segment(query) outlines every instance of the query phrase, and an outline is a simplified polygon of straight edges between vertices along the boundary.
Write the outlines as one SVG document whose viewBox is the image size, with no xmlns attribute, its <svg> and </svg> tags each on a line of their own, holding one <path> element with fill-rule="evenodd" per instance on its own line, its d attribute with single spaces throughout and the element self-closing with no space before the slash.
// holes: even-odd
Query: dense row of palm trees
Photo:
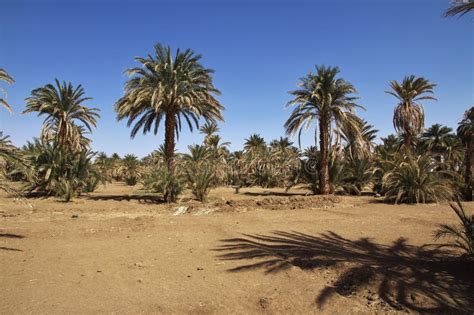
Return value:
<svg viewBox="0 0 474 315">
<path fill-rule="evenodd" d="M 377 130 L 357 115 L 356 88 L 339 76 L 338 67 L 317 66 L 314 72 L 300 79 L 299 89 L 291 92 L 293 98 L 287 105 L 294 108 L 284 126 L 288 135 L 300 135 L 303 131 L 315 125 L 315 145 L 301 152 L 287 137 L 274 140 L 268 145 L 257 133 L 247 138 L 242 151 L 231 152 L 218 134 L 217 121 L 223 120 L 222 113 L 223 107 L 214 96 L 219 93 L 212 83 L 212 70 L 204 68 L 199 62 L 200 56 L 188 50 L 173 55 L 170 48 L 157 44 L 154 57 L 137 58 L 143 67 L 129 70 L 131 77 L 126 84 L 125 94 L 115 105 L 118 119 L 128 119 L 132 137 L 140 131 L 158 133 L 161 119 L 165 120 L 165 145 L 141 161 L 134 155 L 108 157 L 103 153 L 97 155 L 90 150 L 90 139 L 86 136 L 93 131 L 99 117 L 99 110 L 85 105 L 90 100 L 81 85 L 74 87 L 69 83 L 59 81 L 34 90 L 26 100 L 26 113 L 35 112 L 44 119 L 40 137 L 29 143 L 20 150 L 14 148 L 4 136 L 2 140 L 3 156 L 13 155 L 17 158 L 4 158 L 4 177 L 28 182 L 27 190 L 60 196 L 65 200 L 69 200 L 76 195 L 94 190 L 98 184 L 113 180 L 123 180 L 130 186 L 142 182 L 147 189 L 162 193 L 166 202 L 174 202 L 186 184 L 198 200 L 204 200 L 212 187 L 219 185 L 277 187 L 290 188 L 298 184 L 307 185 L 315 194 L 341 193 L 360 194 L 364 191 L 373 191 L 395 202 L 424 202 L 451 199 L 461 190 L 467 200 L 472 198 L 472 175 L 471 171 L 473 126 L 473 109 L 467 111 L 456 136 L 450 128 L 436 124 L 424 130 L 424 111 L 420 100 L 434 100 L 434 84 L 422 77 L 406 76 L 401 83 L 391 80 L 389 93 L 397 98 L 393 123 L 398 135 L 382 138 L 382 144 L 375 144 Z M 199 120 L 207 122 L 199 129 L 204 136 L 202 144 L 190 146 L 187 154 L 177 154 L 174 149 L 183 119 L 191 129 L 199 127 Z M 459 179 L 463 172 L 465 186 L 460 188 Z M 175 167 L 175 159 L 181 167 Z"/>
<path fill-rule="evenodd" d="M 340 72 L 337 67 L 317 66 L 314 72 L 300 79 L 299 88 L 289 93 L 294 97 L 287 105 L 294 109 L 284 125 L 287 135 L 300 137 L 304 130 L 315 126 L 315 145 L 301 152 L 287 137 L 274 140 L 268 146 L 263 138 L 255 134 L 247 138 L 242 151 L 231 152 L 218 134 L 217 122 L 222 121 L 224 107 L 216 98 L 220 93 L 212 83 L 212 71 L 200 63 L 201 56 L 190 50 L 172 52 L 171 48 L 157 43 L 153 55 L 135 59 L 141 66 L 127 70 L 129 78 L 125 86 L 125 94 L 114 104 L 118 120 L 126 119 L 133 138 L 139 132 L 157 134 L 161 123 L 164 119 L 164 145 L 141 161 L 134 155 L 108 157 L 91 151 L 89 135 L 96 126 L 100 110 L 85 105 L 90 101 L 81 85 L 75 87 L 70 83 L 57 81 L 34 90 L 26 100 L 26 108 L 23 113 L 35 113 L 45 118 L 40 136 L 19 149 L 14 147 L 7 136 L 0 134 L 1 189 L 13 191 L 7 180 L 20 180 L 28 183 L 26 190 L 61 196 L 67 201 L 80 193 L 94 190 L 99 183 L 120 179 L 132 186 L 141 181 L 147 189 L 163 193 L 165 201 L 174 202 L 186 183 L 198 200 L 204 200 L 211 187 L 224 184 L 239 186 L 259 185 L 263 187 L 280 186 L 288 189 L 297 184 L 307 184 L 314 193 L 326 194 L 340 192 L 360 194 L 364 190 L 372 190 L 396 202 L 424 202 L 451 198 L 461 191 L 466 199 L 472 200 L 473 108 L 467 111 L 455 134 L 447 127 L 436 125 L 424 130 L 424 111 L 421 101 L 437 99 L 433 96 L 435 85 L 423 77 L 407 76 L 400 82 L 391 80 L 389 93 L 397 99 L 392 122 L 398 135 L 382 138 L 382 144 L 375 145 L 376 130 L 357 115 L 355 109 L 362 108 L 357 102 L 355 86 L 338 76 Z M 202 144 L 189 147 L 189 153 L 183 155 L 175 153 L 175 143 L 184 122 L 192 130 L 199 127 L 199 121 L 206 121 L 200 130 L 205 136 Z M 474 8 L 473 1 L 454 1 L 446 16 L 466 13 Z M 4 69 L 0 69 L 0 80 L 12 85 L 15 81 Z M 11 111 L 11 107 L 4 98 L 0 98 L 0 105 Z M 464 186 L 460 185 L 459 174 L 464 176 Z M 174 167 L 178 158 L 180 167 Z"/>
</svg>

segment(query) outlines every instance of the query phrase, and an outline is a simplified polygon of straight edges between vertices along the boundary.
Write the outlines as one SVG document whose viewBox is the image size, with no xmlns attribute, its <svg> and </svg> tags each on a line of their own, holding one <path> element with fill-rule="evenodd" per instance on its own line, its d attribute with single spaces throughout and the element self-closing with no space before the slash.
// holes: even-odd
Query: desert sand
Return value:
<svg viewBox="0 0 474 315">
<path fill-rule="evenodd" d="M 287 193 L 280 189 L 242 188 L 238 195 L 232 188 L 219 188 L 212 190 L 208 203 L 200 204 L 186 195 L 175 205 L 162 204 L 159 197 L 120 183 L 112 183 L 89 195 L 84 195 L 70 203 L 63 203 L 54 198 L 29 198 L 28 204 L 0 195 L 0 314 L 105 313 L 129 314 L 172 313 L 215 314 L 288 313 L 398 313 L 413 312 L 458 313 L 474 311 L 474 270 L 472 262 L 463 261 L 433 240 L 433 232 L 439 223 L 456 223 L 456 218 L 448 204 L 410 205 L 388 205 L 371 196 L 354 197 L 342 196 L 320 197 L 307 195 L 304 189 L 294 189 Z M 472 213 L 474 204 L 467 203 L 465 208 Z M 180 206 L 185 215 L 173 215 Z"/>
</svg>

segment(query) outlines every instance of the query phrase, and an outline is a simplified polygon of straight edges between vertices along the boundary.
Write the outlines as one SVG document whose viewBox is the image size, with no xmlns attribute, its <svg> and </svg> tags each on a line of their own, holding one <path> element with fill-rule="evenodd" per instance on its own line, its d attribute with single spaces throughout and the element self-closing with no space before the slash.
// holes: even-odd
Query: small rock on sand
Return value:
<svg viewBox="0 0 474 315">
<path fill-rule="evenodd" d="M 181 206 L 176 208 L 174 214 L 172 214 L 176 216 L 178 215 L 182 215 L 186 213 L 187 213 L 188 209 L 190 208 L 186 206 Z"/>
</svg>

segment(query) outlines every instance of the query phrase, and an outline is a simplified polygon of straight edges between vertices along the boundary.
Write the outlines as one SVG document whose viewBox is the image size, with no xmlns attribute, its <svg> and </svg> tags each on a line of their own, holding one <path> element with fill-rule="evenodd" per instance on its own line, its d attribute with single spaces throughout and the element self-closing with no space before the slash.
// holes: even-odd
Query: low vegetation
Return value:
<svg viewBox="0 0 474 315">
<path fill-rule="evenodd" d="M 469 257 L 474 257 L 474 215 L 467 215 L 461 202 L 459 200 L 455 203 L 451 203 L 451 208 L 455 213 L 459 220 L 458 226 L 445 224 L 440 225 L 439 229 L 435 232 L 435 239 L 443 238 L 447 237 L 453 239 L 453 242 L 444 245 L 461 251 L 465 255 Z"/>
</svg>

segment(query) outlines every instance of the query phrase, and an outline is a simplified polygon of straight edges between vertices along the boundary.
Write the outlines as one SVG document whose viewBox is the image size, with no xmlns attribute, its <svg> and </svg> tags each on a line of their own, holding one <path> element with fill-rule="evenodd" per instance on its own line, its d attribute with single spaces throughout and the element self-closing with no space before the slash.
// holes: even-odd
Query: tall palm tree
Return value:
<svg viewBox="0 0 474 315">
<path fill-rule="evenodd" d="M 423 107 L 420 101 L 425 100 L 435 100 L 437 99 L 429 94 L 433 94 L 433 90 L 436 85 L 431 83 L 426 79 L 422 77 L 416 77 L 412 75 L 404 78 L 401 84 L 394 80 L 390 81 L 391 90 L 385 92 L 397 98 L 399 102 L 394 110 L 393 123 L 395 129 L 399 134 L 403 134 L 405 148 L 410 148 L 414 138 L 422 132 L 424 127 L 424 112 Z"/>
<path fill-rule="evenodd" d="M 0 69 L 0 81 L 3 81 L 9 84 L 13 84 L 15 82 L 13 78 L 7 73 L 7 71 L 1 68 Z M 1 105 L 6 108 L 9 112 L 12 112 L 12 108 L 11 107 L 7 102 L 6 100 L 0 97 L 0 105 Z M 1 88 L 0 91 L 1 92 L 2 92 Z"/>
<path fill-rule="evenodd" d="M 457 134 L 461 139 L 465 147 L 465 159 L 464 165 L 465 169 L 464 173 L 465 189 L 465 199 L 472 202 L 472 163 L 474 148 L 474 107 L 472 107 L 466 111 L 462 120 L 459 124 L 457 130 Z"/>
<path fill-rule="evenodd" d="M 161 120 L 165 118 L 165 151 L 168 169 L 172 170 L 175 145 L 175 133 L 178 137 L 183 119 L 187 124 L 192 132 L 194 124 L 198 129 L 201 116 L 207 122 L 214 122 L 218 120 L 223 121 L 222 112 L 224 108 L 215 97 L 221 93 L 213 86 L 212 77 L 213 70 L 203 67 L 200 62 L 201 55 L 196 55 L 192 50 L 188 49 L 183 52 L 178 49 L 173 56 L 170 46 L 166 47 L 157 43 L 154 47 L 154 56 L 149 55 L 145 58 L 139 57 L 134 59 L 142 65 L 125 71 L 130 78 L 125 85 L 125 95 L 116 102 L 115 107 L 118 120 L 127 119 L 127 125 L 130 126 L 134 123 L 131 133 L 132 139 L 142 128 L 143 134 L 152 131 L 157 135 Z"/>
<path fill-rule="evenodd" d="M 32 91 L 31 96 L 26 99 L 26 109 L 22 113 L 38 112 L 38 116 L 46 116 L 44 120 L 42 132 L 42 138 L 53 140 L 56 146 L 62 149 L 77 149 L 87 145 L 88 141 L 83 135 L 87 132 L 92 132 L 92 128 L 96 126 L 97 119 L 100 117 L 99 112 L 100 110 L 96 108 L 88 108 L 82 104 L 92 98 L 85 96 L 85 92 L 81 84 L 74 88 L 72 84 L 64 81 L 61 83 L 56 78 L 55 85 L 49 84 Z"/>
<path fill-rule="evenodd" d="M 289 93 L 295 97 L 286 106 L 297 105 L 284 125 L 287 133 L 291 135 L 301 132 L 302 128 L 309 128 L 313 122 L 317 123 L 319 127 L 319 139 L 321 158 L 319 164 L 320 194 L 330 194 L 329 171 L 329 158 L 330 138 L 334 125 L 337 129 L 341 128 L 342 124 L 346 124 L 355 130 L 359 128 L 358 122 L 354 113 L 355 108 L 362 107 L 355 103 L 356 97 L 350 95 L 357 92 L 353 85 L 341 78 L 336 78 L 340 70 L 336 67 L 316 66 L 316 73 L 311 73 L 300 79 L 299 89 Z"/>
<path fill-rule="evenodd" d="M 474 0 L 454 0 L 456 1 L 452 1 L 452 5 L 445 13 L 445 17 L 457 15 L 463 16 L 465 14 L 474 9 Z"/>
</svg>

